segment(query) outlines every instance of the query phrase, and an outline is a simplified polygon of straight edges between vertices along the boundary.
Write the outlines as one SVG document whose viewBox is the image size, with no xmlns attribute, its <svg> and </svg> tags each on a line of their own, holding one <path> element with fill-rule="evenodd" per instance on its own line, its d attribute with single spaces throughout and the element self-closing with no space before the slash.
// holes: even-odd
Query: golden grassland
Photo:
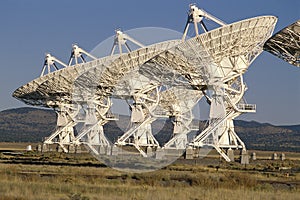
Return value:
<svg viewBox="0 0 300 200">
<path fill-rule="evenodd" d="M 22 152 L 22 154 L 12 155 L 0 153 L 0 199 L 6 200 L 15 199 L 55 199 L 59 200 L 104 199 L 177 199 L 187 200 L 206 199 L 268 199 L 299 199 L 300 193 L 300 159 L 288 159 L 284 161 L 260 160 L 252 162 L 248 166 L 244 166 L 237 163 L 228 163 L 221 161 L 215 162 L 215 160 L 209 164 L 209 158 L 204 164 L 200 161 L 195 162 L 191 161 L 181 160 L 163 169 L 152 172 L 144 173 L 132 173 L 119 171 L 105 167 L 88 154 L 68 154 L 52 152 L 46 153 L 26 152 Z"/>
</svg>

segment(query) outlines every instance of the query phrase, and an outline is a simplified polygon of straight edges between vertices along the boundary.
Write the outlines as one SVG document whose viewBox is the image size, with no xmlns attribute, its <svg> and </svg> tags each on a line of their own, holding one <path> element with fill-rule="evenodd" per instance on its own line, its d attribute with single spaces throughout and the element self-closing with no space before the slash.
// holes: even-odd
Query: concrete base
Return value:
<svg viewBox="0 0 300 200">
<path fill-rule="evenodd" d="M 185 159 L 193 159 L 194 152 L 192 147 L 188 147 L 186 150 L 185 157 Z"/>
<path fill-rule="evenodd" d="M 111 155 L 111 150 L 112 148 L 110 146 L 106 148 L 106 155 L 109 155 L 107 156 Z"/>
<path fill-rule="evenodd" d="M 154 156 L 153 155 L 152 147 L 147 147 L 146 152 L 148 157 Z"/>
<path fill-rule="evenodd" d="M 63 152 L 64 152 L 61 146 L 59 145 L 57 145 L 56 150 L 56 151 L 60 153 Z"/>
<path fill-rule="evenodd" d="M 160 160 L 164 158 L 165 154 L 164 150 L 160 148 L 157 148 L 156 152 L 155 153 L 155 158 L 159 160 Z"/>
<path fill-rule="evenodd" d="M 256 153 L 254 151 L 251 155 L 251 159 L 254 161 L 255 160 L 257 160 Z"/>
<path fill-rule="evenodd" d="M 75 153 L 81 153 L 82 152 L 81 147 L 81 145 L 76 145 L 75 148 Z"/>
<path fill-rule="evenodd" d="M 272 156 L 272 160 L 277 160 L 278 158 L 277 152 L 276 154 L 275 152 Z"/>
<path fill-rule="evenodd" d="M 249 156 L 247 150 L 242 150 L 241 155 L 241 164 L 245 165 L 248 164 L 249 164 Z"/>
<path fill-rule="evenodd" d="M 283 161 L 285 160 L 285 154 L 283 152 L 280 156 L 280 160 Z"/>
<path fill-rule="evenodd" d="M 228 149 L 227 151 L 227 155 L 232 163 L 233 161 L 234 163 L 234 151 L 232 149 Z"/>
<path fill-rule="evenodd" d="M 105 146 L 100 146 L 99 149 L 99 154 L 103 154 L 101 155 L 106 154 L 107 151 Z"/>
<path fill-rule="evenodd" d="M 178 157 L 182 156 L 185 151 L 184 149 L 167 148 L 166 148 L 164 150 L 164 155 L 170 157 Z"/>
<path fill-rule="evenodd" d="M 69 145 L 68 148 L 68 153 L 75 153 L 75 146 L 73 145 Z"/>
<path fill-rule="evenodd" d="M 117 145 L 116 147 L 115 145 L 111 147 L 111 155 L 116 155 L 114 156 L 118 155 L 118 150 L 119 152 Z"/>
<path fill-rule="evenodd" d="M 42 145 L 40 144 L 38 144 L 37 149 L 36 147 L 37 152 L 42 152 Z"/>
<path fill-rule="evenodd" d="M 42 152 L 49 152 L 49 145 L 45 144 L 43 144 L 42 147 Z"/>
</svg>

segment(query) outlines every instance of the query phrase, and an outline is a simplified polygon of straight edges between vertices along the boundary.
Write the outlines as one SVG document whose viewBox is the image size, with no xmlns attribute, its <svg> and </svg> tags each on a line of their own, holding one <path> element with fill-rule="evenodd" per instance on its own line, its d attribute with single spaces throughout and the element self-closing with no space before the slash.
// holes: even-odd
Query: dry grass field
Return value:
<svg viewBox="0 0 300 200">
<path fill-rule="evenodd" d="M 180 199 L 184 200 L 209 199 L 258 199 L 275 199 L 299 199 L 300 193 L 300 161 L 295 153 L 291 159 L 287 158 L 285 161 L 261 159 L 251 162 L 250 165 L 244 166 L 237 163 L 227 163 L 214 158 L 208 158 L 205 162 L 197 161 L 189 161 L 180 159 L 175 163 L 160 170 L 146 173 L 130 173 L 118 171 L 104 166 L 88 154 L 68 154 L 52 152 L 46 153 L 26 152 L 22 152 L 12 155 L 3 151 L 5 145 L 0 145 L 2 147 L 0 155 L 0 199 L 6 200 L 15 199 L 55 199 L 59 200 L 104 199 Z M 13 144 L 7 145 L 12 151 L 14 147 Z M 20 149 L 23 144 L 18 144 L 15 149 Z M 261 155 L 267 156 L 269 154 L 261 152 Z"/>
</svg>

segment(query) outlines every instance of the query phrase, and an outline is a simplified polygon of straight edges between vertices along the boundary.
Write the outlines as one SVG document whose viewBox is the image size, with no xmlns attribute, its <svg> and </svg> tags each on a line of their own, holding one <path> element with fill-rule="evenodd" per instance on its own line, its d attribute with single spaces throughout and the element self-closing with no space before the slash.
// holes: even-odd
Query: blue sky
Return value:
<svg viewBox="0 0 300 200">
<path fill-rule="evenodd" d="M 292 23 L 300 18 L 300 2 L 293 0 L 280 1 L 274 0 L 262 0 L 242 1 L 238 0 L 176 1 L 161 1 L 157 0 L 145 1 L 141 0 L 121 1 L 99 1 L 53 0 L 49 1 L 37 0 L 2 0 L 0 4 L 0 22 L 1 26 L 0 49 L 1 70 L 0 77 L 0 110 L 25 106 L 26 105 L 11 97 L 12 92 L 20 86 L 38 77 L 41 71 L 44 57 L 46 52 L 50 52 L 58 58 L 67 62 L 72 44 L 77 43 L 86 50 L 91 50 L 100 42 L 113 35 L 115 29 L 120 27 L 124 30 L 142 27 L 163 27 L 182 32 L 186 20 L 186 15 L 189 3 L 196 3 L 200 7 L 228 23 L 252 17 L 263 15 L 274 15 L 279 17 L 275 32 Z M 257 103 L 257 114 L 246 114 L 240 119 L 253 120 L 275 124 L 300 124 L 300 69 L 286 63 L 264 51 L 250 67 L 244 77 L 249 89 L 246 95 L 248 103 Z"/>
</svg>

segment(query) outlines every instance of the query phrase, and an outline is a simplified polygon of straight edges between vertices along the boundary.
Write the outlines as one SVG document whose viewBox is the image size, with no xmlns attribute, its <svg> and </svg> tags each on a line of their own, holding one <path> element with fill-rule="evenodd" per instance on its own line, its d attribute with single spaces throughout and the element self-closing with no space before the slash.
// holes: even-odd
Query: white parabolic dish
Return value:
<svg viewBox="0 0 300 200">
<path fill-rule="evenodd" d="M 196 83 L 204 86 L 209 81 L 206 77 L 203 70 L 207 70 L 211 71 L 210 75 L 224 80 L 229 79 L 237 73 L 244 73 L 252 62 L 262 51 L 262 47 L 264 43 L 271 35 L 277 20 L 275 16 L 261 16 L 233 23 L 197 36 L 186 41 L 180 42 L 176 45 L 166 46 L 166 42 L 155 44 L 155 48 L 148 47 L 142 48 L 116 58 L 102 58 L 78 65 L 67 67 L 38 78 L 22 86 L 13 92 L 14 97 L 28 104 L 49 107 L 55 107 L 55 101 L 61 102 L 63 98 L 71 99 L 74 81 L 83 73 L 93 68 L 101 68 L 104 75 L 97 75 L 100 77 L 99 84 L 104 84 L 112 87 L 115 82 L 113 77 L 121 77 L 118 73 L 122 72 L 124 74 L 136 67 L 138 67 L 147 62 L 156 60 L 162 58 L 166 61 L 165 65 L 174 69 L 183 75 L 189 75 L 206 82 Z M 140 55 L 144 55 L 144 59 L 140 60 Z M 103 69 L 104 62 L 107 70 Z M 110 74 L 113 70 L 116 74 Z"/>
</svg>

